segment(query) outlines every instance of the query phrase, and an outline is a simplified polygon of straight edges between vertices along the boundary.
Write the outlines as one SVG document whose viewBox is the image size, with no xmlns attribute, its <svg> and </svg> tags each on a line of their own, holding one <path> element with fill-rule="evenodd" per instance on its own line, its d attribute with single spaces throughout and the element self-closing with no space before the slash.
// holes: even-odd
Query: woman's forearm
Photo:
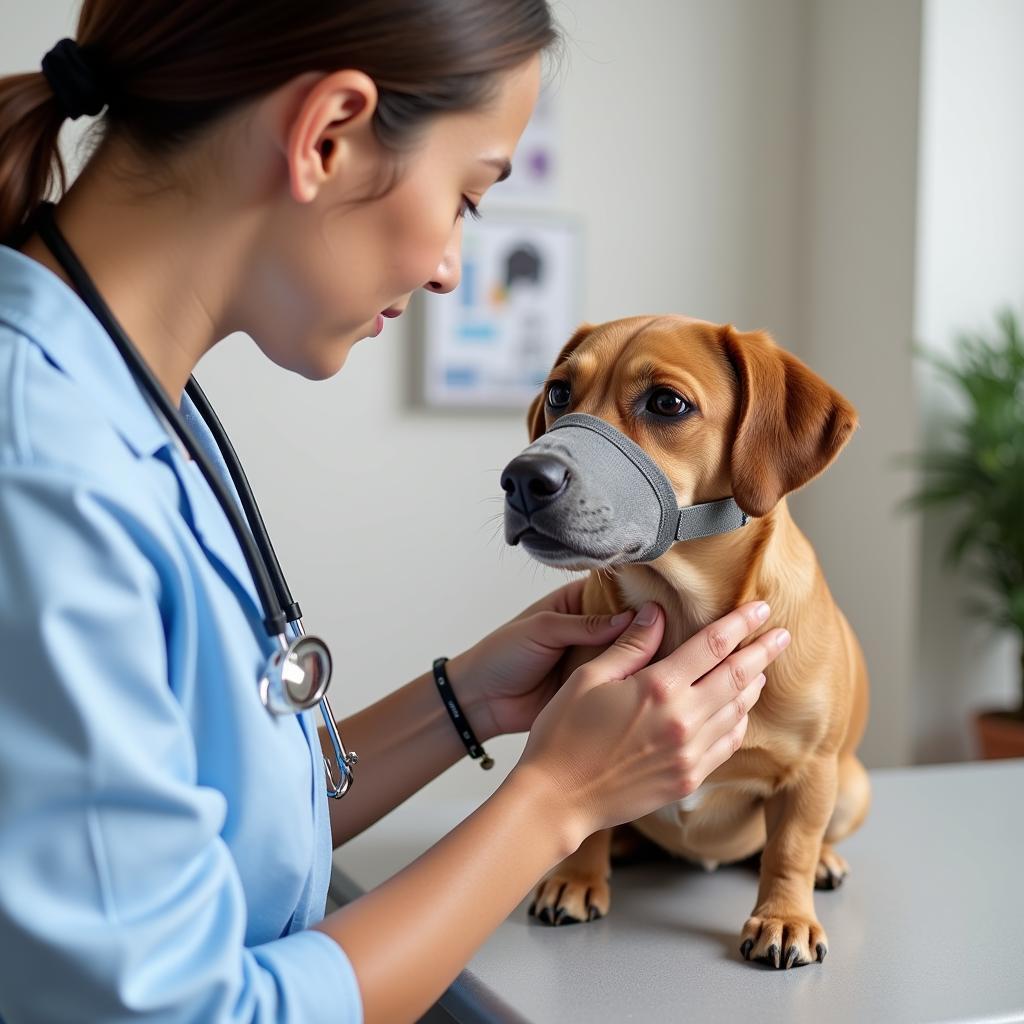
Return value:
<svg viewBox="0 0 1024 1024">
<path fill-rule="evenodd" d="M 465 755 L 466 750 L 450 719 L 430 673 L 428 672 L 374 704 L 338 723 L 347 749 L 356 751 L 359 759 L 352 787 L 341 800 L 329 800 L 333 843 L 336 848 L 368 827 Z M 483 717 L 466 678 L 462 660 L 457 656 L 448 663 L 448 673 L 453 688 L 466 716 L 482 743 L 490 737 L 479 731 Z M 326 731 L 320 728 L 322 750 L 330 757 Z"/>
<path fill-rule="evenodd" d="M 549 782 L 528 770 L 516 769 L 479 809 L 407 868 L 364 896 L 333 913 L 315 926 L 338 941 L 352 962 L 362 994 L 367 1024 L 397 1024 L 418 1019 L 452 982 L 477 949 L 547 871 L 575 849 L 584 836 Z"/>
</svg>

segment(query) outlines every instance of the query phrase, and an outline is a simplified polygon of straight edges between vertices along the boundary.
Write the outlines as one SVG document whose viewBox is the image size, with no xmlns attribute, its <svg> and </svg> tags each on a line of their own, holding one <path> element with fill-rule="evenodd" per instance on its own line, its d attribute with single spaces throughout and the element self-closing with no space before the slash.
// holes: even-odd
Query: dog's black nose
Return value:
<svg viewBox="0 0 1024 1024">
<path fill-rule="evenodd" d="M 553 456 L 540 453 L 525 453 L 512 460 L 502 473 L 500 483 L 506 494 L 506 499 L 513 508 L 528 517 L 534 512 L 551 503 L 565 488 L 569 479 L 569 470 L 566 464 Z"/>
</svg>

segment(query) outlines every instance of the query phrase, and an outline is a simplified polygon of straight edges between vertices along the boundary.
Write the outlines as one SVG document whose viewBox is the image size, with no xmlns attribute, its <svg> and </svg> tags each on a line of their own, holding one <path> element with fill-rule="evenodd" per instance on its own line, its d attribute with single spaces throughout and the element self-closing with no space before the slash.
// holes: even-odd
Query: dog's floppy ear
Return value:
<svg viewBox="0 0 1024 1024">
<path fill-rule="evenodd" d="M 776 345 L 765 331 L 738 333 L 730 324 L 722 328 L 722 345 L 739 378 L 739 397 L 737 426 L 731 454 L 732 495 L 742 510 L 754 517 L 764 516 L 784 495 L 801 487 L 826 469 L 846 444 L 857 425 L 857 414 L 851 403 L 794 356 Z"/>
<path fill-rule="evenodd" d="M 542 388 L 541 392 L 532 400 L 528 410 L 527 421 L 530 443 L 538 439 L 545 431 L 545 423 L 544 408 L 546 396 L 546 389 Z M 563 347 L 553 365 L 553 369 L 562 363 L 595 328 L 590 323 L 582 323 Z"/>
</svg>

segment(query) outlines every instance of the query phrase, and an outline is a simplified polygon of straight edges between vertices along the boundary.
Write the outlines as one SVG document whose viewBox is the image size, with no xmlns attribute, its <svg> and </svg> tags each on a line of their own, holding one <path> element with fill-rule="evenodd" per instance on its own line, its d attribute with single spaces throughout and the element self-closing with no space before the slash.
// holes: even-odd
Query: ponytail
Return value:
<svg viewBox="0 0 1024 1024">
<path fill-rule="evenodd" d="M 52 196 L 55 190 L 63 192 L 67 182 L 66 170 L 57 145 L 58 136 L 66 116 L 43 72 L 0 77 L 0 244 L 17 245 L 22 241 L 26 222 L 41 201 Z"/>
</svg>

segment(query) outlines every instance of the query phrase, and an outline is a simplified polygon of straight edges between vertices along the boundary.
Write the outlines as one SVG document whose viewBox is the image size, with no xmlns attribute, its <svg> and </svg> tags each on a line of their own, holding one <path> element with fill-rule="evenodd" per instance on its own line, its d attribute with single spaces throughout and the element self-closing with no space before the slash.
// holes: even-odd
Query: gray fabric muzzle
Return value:
<svg viewBox="0 0 1024 1024">
<path fill-rule="evenodd" d="M 528 550 L 553 540 L 589 559 L 622 562 L 649 562 L 659 557 L 675 543 L 722 534 L 746 525 L 748 518 L 732 498 L 680 508 L 669 480 L 647 453 L 631 439 L 604 420 L 588 414 L 572 413 L 560 417 L 551 428 L 509 463 L 501 477 L 506 494 L 505 521 L 507 542 L 515 545 L 521 537 Z"/>
</svg>

